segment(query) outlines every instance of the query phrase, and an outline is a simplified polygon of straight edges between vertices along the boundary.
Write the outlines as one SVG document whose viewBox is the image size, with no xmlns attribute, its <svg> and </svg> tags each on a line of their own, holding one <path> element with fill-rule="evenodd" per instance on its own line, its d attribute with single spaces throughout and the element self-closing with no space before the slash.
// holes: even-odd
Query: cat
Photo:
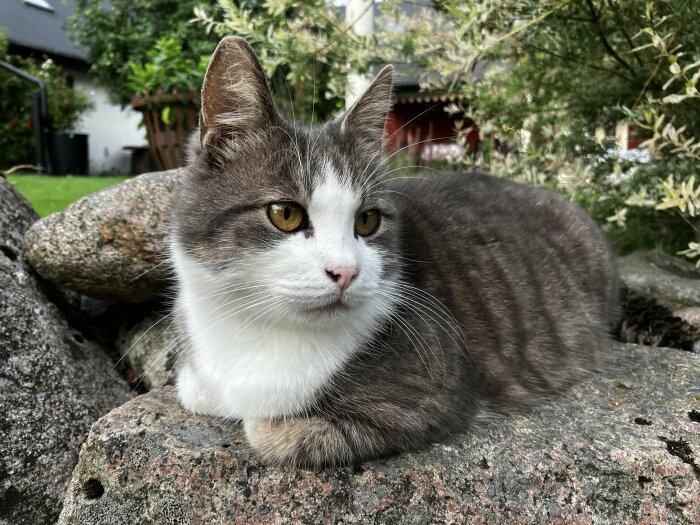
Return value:
<svg viewBox="0 0 700 525">
<path fill-rule="evenodd" d="M 212 56 L 203 84 L 200 122 L 172 217 L 171 256 L 177 278 L 177 309 L 187 342 L 179 361 L 175 387 L 182 406 L 189 411 L 243 421 L 246 439 L 269 464 L 317 467 L 348 464 L 421 448 L 468 428 L 484 410 L 506 410 L 570 385 L 596 366 L 598 356 L 608 345 L 608 327 L 614 311 L 617 286 L 613 259 L 604 235 L 584 212 L 555 194 L 477 172 L 385 179 L 384 128 L 392 97 L 392 67 L 383 68 L 357 102 L 341 116 L 322 125 L 304 126 L 284 121 L 276 108 L 262 67 L 251 47 L 242 38 L 225 37 Z"/>
</svg>

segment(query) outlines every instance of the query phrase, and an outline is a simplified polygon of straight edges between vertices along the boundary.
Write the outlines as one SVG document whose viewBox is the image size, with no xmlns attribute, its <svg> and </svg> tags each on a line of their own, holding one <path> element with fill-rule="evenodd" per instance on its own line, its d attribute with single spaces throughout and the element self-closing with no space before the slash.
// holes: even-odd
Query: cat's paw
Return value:
<svg viewBox="0 0 700 525">
<path fill-rule="evenodd" d="M 189 364 L 186 364 L 179 369 L 175 383 L 178 398 L 182 406 L 188 411 L 200 414 L 217 415 L 211 394 L 200 382 Z"/>
<path fill-rule="evenodd" d="M 248 442 L 266 462 L 284 466 L 295 466 L 324 467 L 334 465 L 349 464 L 355 459 L 345 438 L 332 423 L 318 418 L 291 418 L 284 420 L 244 420 L 244 429 Z"/>
</svg>

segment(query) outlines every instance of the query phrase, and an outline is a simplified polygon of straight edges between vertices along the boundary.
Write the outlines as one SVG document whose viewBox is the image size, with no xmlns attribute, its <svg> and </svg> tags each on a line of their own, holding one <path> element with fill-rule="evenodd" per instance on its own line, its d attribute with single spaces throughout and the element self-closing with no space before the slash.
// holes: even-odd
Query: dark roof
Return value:
<svg viewBox="0 0 700 525">
<path fill-rule="evenodd" d="M 69 0 L 46 0 L 54 10 L 48 11 L 31 5 L 22 0 L 0 0 L 2 4 L 0 11 L 0 28 L 4 28 L 11 44 L 25 48 L 85 62 L 86 58 L 85 53 L 77 48 L 71 43 L 62 27 L 63 23 L 73 12 L 73 2 Z"/>
<path fill-rule="evenodd" d="M 441 84 L 446 86 L 450 84 L 450 79 L 439 82 L 440 76 L 435 73 L 429 73 L 414 64 L 398 63 L 394 63 L 395 73 L 393 83 L 395 88 L 413 93 L 417 91 L 422 82 L 430 80 L 435 84 Z M 472 81 L 479 82 L 483 80 L 487 70 L 496 65 L 496 62 L 488 60 L 479 60 L 474 63 L 470 73 Z M 384 64 L 372 68 L 371 72 L 375 75 L 380 71 Z"/>
</svg>

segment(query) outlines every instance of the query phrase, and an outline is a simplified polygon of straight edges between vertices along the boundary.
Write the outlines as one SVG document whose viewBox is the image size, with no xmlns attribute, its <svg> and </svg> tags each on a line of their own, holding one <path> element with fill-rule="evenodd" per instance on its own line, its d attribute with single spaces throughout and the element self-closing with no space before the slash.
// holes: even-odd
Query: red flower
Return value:
<svg viewBox="0 0 700 525">
<path fill-rule="evenodd" d="M 30 117 L 29 119 L 28 117 L 27 124 L 29 127 L 33 127 L 33 118 Z"/>
<path fill-rule="evenodd" d="M 8 126 L 14 126 L 16 123 L 17 122 L 15 118 L 13 118 L 8 121 Z"/>
</svg>

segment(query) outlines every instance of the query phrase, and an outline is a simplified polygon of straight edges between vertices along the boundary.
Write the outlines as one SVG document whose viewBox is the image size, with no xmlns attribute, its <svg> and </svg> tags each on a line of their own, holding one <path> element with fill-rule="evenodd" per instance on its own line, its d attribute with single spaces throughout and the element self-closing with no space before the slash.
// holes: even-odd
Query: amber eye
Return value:
<svg viewBox="0 0 700 525">
<path fill-rule="evenodd" d="M 355 223 L 354 228 L 357 235 L 366 236 L 373 234 L 378 229 L 380 216 L 378 210 L 368 210 L 366 211 L 358 212 L 355 217 Z"/>
<path fill-rule="evenodd" d="M 290 202 L 282 202 L 278 203 L 273 203 L 268 206 L 268 216 L 273 225 L 282 231 L 289 233 L 294 232 L 302 228 L 304 224 L 305 214 L 304 209 L 298 204 Z"/>
</svg>

